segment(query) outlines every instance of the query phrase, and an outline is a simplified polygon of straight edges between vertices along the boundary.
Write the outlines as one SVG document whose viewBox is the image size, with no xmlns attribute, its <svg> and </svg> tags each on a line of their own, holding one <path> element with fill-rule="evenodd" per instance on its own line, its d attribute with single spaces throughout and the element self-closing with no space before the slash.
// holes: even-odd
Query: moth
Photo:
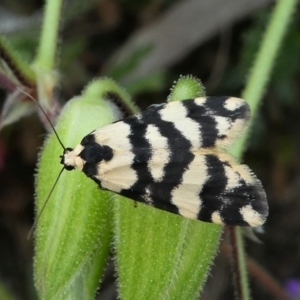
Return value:
<svg viewBox="0 0 300 300">
<path fill-rule="evenodd" d="M 246 129 L 250 115 L 250 109 L 246 102 L 242 99 L 230 97 L 203 97 L 181 101 L 177 101 L 149 107 L 146 111 L 94 130 L 83 138 L 80 144 L 74 148 L 66 148 L 61 157 L 61 162 L 66 170 L 80 170 L 97 183 L 101 189 L 109 190 L 121 195 L 157 208 L 189 218 L 213 223 L 243 226 L 258 226 L 264 223 L 268 214 L 268 206 L 265 192 L 261 183 L 247 166 L 238 163 L 226 150 Z"/>
</svg>

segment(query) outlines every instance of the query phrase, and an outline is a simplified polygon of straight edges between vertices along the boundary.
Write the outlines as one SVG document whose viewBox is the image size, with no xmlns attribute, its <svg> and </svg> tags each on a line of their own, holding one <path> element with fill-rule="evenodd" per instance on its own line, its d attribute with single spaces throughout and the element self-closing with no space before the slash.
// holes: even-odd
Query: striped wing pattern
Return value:
<svg viewBox="0 0 300 300">
<path fill-rule="evenodd" d="M 108 189 L 135 200 L 186 217 L 214 223 L 245 226 L 257 226 L 263 224 L 268 214 L 268 208 L 265 193 L 260 182 L 247 166 L 236 163 L 232 157 L 226 153 L 226 149 L 246 128 L 250 114 L 249 108 L 246 102 L 241 99 L 229 97 L 208 97 L 174 102 L 162 105 L 157 105 L 141 113 L 96 130 L 84 138 L 81 144 L 85 147 L 92 143 L 111 148 L 112 154 L 109 159 L 101 158 L 98 162 L 89 164 L 87 158 L 83 157 L 87 162 L 83 171 L 103 188 Z"/>
</svg>

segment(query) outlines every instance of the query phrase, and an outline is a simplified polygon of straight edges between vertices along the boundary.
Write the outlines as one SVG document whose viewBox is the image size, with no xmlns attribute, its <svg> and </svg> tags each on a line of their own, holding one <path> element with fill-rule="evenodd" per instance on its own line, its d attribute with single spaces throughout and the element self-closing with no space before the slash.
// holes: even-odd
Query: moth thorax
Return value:
<svg viewBox="0 0 300 300">
<path fill-rule="evenodd" d="M 66 148 L 62 157 L 61 158 L 61 162 L 65 167 L 66 170 L 72 170 L 75 168 L 81 170 L 82 170 L 85 162 L 84 161 L 79 155 L 83 149 L 84 148 L 83 146 L 79 144 L 74 149 L 68 148 Z"/>
</svg>

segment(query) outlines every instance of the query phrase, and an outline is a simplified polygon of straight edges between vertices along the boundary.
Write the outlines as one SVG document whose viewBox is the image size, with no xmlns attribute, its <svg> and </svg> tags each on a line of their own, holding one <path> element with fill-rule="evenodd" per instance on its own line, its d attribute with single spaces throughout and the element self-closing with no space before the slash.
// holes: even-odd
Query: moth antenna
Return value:
<svg viewBox="0 0 300 300">
<path fill-rule="evenodd" d="M 37 225 L 44 210 L 54 190 L 61 175 L 65 168 L 64 166 L 59 173 L 49 193 L 47 198 L 46 199 L 41 209 L 41 210 L 35 220 L 27 236 L 28 241 L 31 238 L 32 234 L 34 231 Z"/>
<path fill-rule="evenodd" d="M 24 94 L 34 101 L 38 106 L 39 107 L 46 118 L 50 125 L 57 138 L 58 141 L 64 150 L 66 150 L 66 149 L 59 137 L 52 123 L 44 110 L 37 100 L 31 95 L 18 87 L 16 88 L 21 91 Z"/>
</svg>

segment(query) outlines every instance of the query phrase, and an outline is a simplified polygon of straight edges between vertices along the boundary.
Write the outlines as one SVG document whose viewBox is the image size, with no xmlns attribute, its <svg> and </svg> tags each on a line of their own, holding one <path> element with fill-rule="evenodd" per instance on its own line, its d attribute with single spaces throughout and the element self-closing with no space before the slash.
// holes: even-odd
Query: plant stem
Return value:
<svg viewBox="0 0 300 300">
<path fill-rule="evenodd" d="M 16 52 L 5 37 L 0 35 L 0 59 L 4 60 L 10 70 L 18 81 L 25 86 L 30 88 L 35 86 L 35 75 L 34 73 L 28 64 L 23 58 L 19 56 L 18 52 Z M 14 91 L 16 83 L 10 79 L 8 75 L 6 75 L 6 71 L 1 65 L 0 70 L 2 74 L 1 82 L 4 87 L 9 91 Z M 7 83 L 8 85 L 4 84 Z"/>
<path fill-rule="evenodd" d="M 230 253 L 233 277 L 233 284 L 235 292 L 235 300 L 250 300 L 250 292 L 248 284 L 248 280 L 246 270 L 246 258 L 244 250 L 244 246 L 241 228 L 236 228 L 232 226 L 227 226 L 226 229 L 228 233 L 231 249 Z"/>
<path fill-rule="evenodd" d="M 249 286 L 247 269 L 246 262 L 246 257 L 244 247 L 244 243 L 242 231 L 242 228 L 238 227 L 236 228 L 235 229 L 235 237 L 237 248 L 238 268 L 240 283 L 239 281 L 241 294 L 241 299 L 245 300 L 249 300 L 250 298 L 250 293 Z"/>
<path fill-rule="evenodd" d="M 44 22 L 42 27 L 42 31 L 37 55 L 34 64 L 42 68 L 42 69 L 52 71 L 55 67 L 55 59 L 58 42 L 58 38 L 60 18 L 63 0 L 49 0 L 46 2 L 45 11 Z"/>
<path fill-rule="evenodd" d="M 288 27 L 292 15 L 297 3 L 297 0 L 278 0 L 268 25 L 255 61 L 252 69 L 250 72 L 247 84 L 241 96 L 249 103 L 253 115 L 255 115 L 271 74 L 274 65 L 276 61 L 277 54 L 283 41 L 284 35 Z M 243 149 L 246 149 L 245 144 L 249 136 L 249 131 L 244 136 L 235 143 L 234 147 L 232 147 L 230 152 L 240 159 L 243 153 Z"/>
</svg>

